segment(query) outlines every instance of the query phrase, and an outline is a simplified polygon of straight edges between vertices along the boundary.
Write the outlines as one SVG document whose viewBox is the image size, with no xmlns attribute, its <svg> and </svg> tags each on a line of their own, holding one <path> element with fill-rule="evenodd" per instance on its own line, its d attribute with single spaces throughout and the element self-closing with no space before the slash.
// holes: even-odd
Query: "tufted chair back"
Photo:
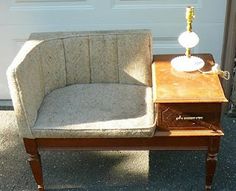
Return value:
<svg viewBox="0 0 236 191">
<path fill-rule="evenodd" d="M 110 31 L 102 32 L 64 33 L 40 33 L 31 35 L 30 40 L 40 40 L 39 48 L 39 54 L 37 54 L 41 60 L 42 73 L 44 80 L 44 86 L 46 94 L 59 87 L 63 87 L 67 85 L 76 84 L 99 83 L 114 83 L 131 84 L 151 86 L 151 63 L 152 59 L 151 44 L 151 33 L 145 30 L 135 30 L 133 31 Z"/>
</svg>

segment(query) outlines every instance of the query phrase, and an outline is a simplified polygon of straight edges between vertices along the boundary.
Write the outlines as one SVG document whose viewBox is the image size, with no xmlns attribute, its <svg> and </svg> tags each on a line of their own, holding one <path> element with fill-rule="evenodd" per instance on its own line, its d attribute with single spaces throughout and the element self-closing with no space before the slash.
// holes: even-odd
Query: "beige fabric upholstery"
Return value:
<svg viewBox="0 0 236 191">
<path fill-rule="evenodd" d="M 33 135 L 36 137 L 71 137 L 141 137 L 152 136 L 154 132 L 153 117 L 152 89 L 149 87 L 133 85 L 111 84 L 83 84 L 79 85 L 73 85 L 58 89 L 46 96 L 39 111 L 39 116 L 32 130 Z"/>
<path fill-rule="evenodd" d="M 152 51 L 152 39 L 150 31 L 146 30 L 131 30 L 127 31 L 115 31 L 81 32 L 80 33 L 72 32 L 40 33 L 32 34 L 30 38 L 31 41 L 42 41 L 41 45 L 43 50 L 41 54 L 42 60 L 42 65 L 50 65 L 42 67 L 45 68 L 54 67 L 49 71 L 45 70 L 44 75 L 52 78 L 49 83 L 46 93 L 48 93 L 52 90 L 63 86 L 64 76 L 66 79 L 66 84 L 69 85 L 79 83 L 118 83 L 133 84 L 151 86 L 151 73 Z M 55 72 L 57 67 L 61 67 L 56 74 Z M 61 80 L 57 79 L 58 75 L 62 75 Z M 63 51 L 65 56 L 61 56 Z M 51 46 L 55 44 L 53 48 Z"/>
<path fill-rule="evenodd" d="M 118 70 L 118 63 L 117 59 L 118 55 L 117 48 L 117 36 L 113 34 L 112 35 L 108 35 L 102 36 L 103 35 L 95 36 L 90 36 L 90 50 L 91 58 L 90 56 L 91 62 L 91 82 L 94 83 L 104 83 L 108 82 L 112 83 L 116 83 L 119 81 Z"/>
<path fill-rule="evenodd" d="M 141 35 L 137 33 L 138 34 L 126 34 L 118 36 L 118 50 L 119 50 L 118 54 L 119 76 L 119 82 L 122 83 L 133 84 L 137 84 L 151 86 L 151 69 L 150 69 L 152 61 L 151 47 L 150 38 L 150 34 L 146 33 L 145 33 Z"/>
<path fill-rule="evenodd" d="M 38 111 L 45 96 L 49 95 L 59 88 L 64 88 L 69 85 L 78 84 L 105 83 L 129 84 L 132 85 L 151 86 L 151 80 L 152 44 L 150 31 L 146 30 L 133 30 L 129 31 L 109 31 L 87 32 L 67 32 L 45 33 L 38 33 L 32 34 L 30 38 L 24 45 L 21 50 L 12 63 L 7 72 L 8 81 L 11 95 L 21 136 L 28 138 L 33 138 L 39 135 L 32 131 L 36 121 L 40 116 Z M 61 108 L 65 107 L 61 104 Z"/>
<path fill-rule="evenodd" d="M 41 57 L 43 76 L 45 87 L 45 93 L 47 94 L 53 90 L 57 88 L 64 87 L 66 84 L 66 77 L 65 60 L 64 53 L 63 44 L 62 40 L 58 39 L 59 40 L 48 41 L 40 44 L 39 48 Z"/>
<path fill-rule="evenodd" d="M 41 66 L 39 56 L 39 51 L 37 45 L 41 42 L 35 42 L 27 41 L 16 57 L 13 62 L 8 69 L 7 74 L 9 87 L 14 107 L 16 117 L 20 133 L 22 137 L 34 138 L 31 132 L 31 128 L 34 124 L 37 117 L 37 112 L 39 108 L 44 97 L 44 84 L 42 74 Z"/>
<path fill-rule="evenodd" d="M 67 85 L 75 84 L 77 83 L 81 83 L 85 84 L 86 83 L 90 83 L 90 75 L 88 75 L 90 72 L 90 68 L 89 43 L 89 38 L 87 37 L 79 37 L 81 38 L 75 37 L 70 37 L 72 38 L 67 38 L 63 40 L 64 44 L 65 52 L 66 67 Z"/>
</svg>

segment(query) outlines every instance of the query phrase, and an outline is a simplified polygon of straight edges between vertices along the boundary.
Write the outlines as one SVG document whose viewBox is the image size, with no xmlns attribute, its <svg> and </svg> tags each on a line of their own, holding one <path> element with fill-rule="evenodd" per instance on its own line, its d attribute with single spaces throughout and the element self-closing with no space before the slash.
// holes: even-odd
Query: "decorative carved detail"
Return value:
<svg viewBox="0 0 236 191">
<path fill-rule="evenodd" d="M 28 161 L 31 162 L 35 161 L 39 162 L 40 161 L 40 157 L 39 154 L 34 154 L 36 155 L 29 154 L 29 158 Z"/>
<path fill-rule="evenodd" d="M 212 186 L 207 186 L 206 184 L 205 189 L 205 191 L 210 191 Z"/>
<path fill-rule="evenodd" d="M 208 151 L 206 159 L 206 182 L 205 189 L 206 191 L 210 191 L 216 167 L 217 161 L 217 156 L 219 149 L 220 141 L 220 137 L 210 137 L 209 140 L 208 147 Z"/>
<path fill-rule="evenodd" d="M 215 104 L 209 105 L 211 106 L 210 108 L 208 104 L 164 104 L 160 103 L 159 105 L 158 103 L 158 118 L 159 116 L 158 124 L 160 127 L 168 129 L 191 128 L 204 129 L 208 129 L 217 130 L 218 128 L 220 112 L 220 105 Z"/>
<path fill-rule="evenodd" d="M 207 161 L 217 161 L 217 153 L 211 154 L 212 153 L 208 153 L 207 157 Z"/>
<path fill-rule="evenodd" d="M 45 191 L 44 187 L 40 185 L 38 185 L 38 191 Z"/>
</svg>

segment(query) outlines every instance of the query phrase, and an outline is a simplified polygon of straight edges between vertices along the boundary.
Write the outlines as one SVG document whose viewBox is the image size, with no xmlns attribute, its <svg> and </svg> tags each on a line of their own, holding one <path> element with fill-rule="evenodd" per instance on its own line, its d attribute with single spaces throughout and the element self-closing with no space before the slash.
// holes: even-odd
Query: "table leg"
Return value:
<svg viewBox="0 0 236 191">
<path fill-rule="evenodd" d="M 34 139 L 24 139 L 25 148 L 27 153 L 29 154 L 29 158 L 28 161 L 31 167 L 32 172 L 36 182 L 38 186 L 38 191 L 44 191 L 43 178 L 41 162 L 40 155 L 38 151 L 37 145 Z"/>
<path fill-rule="evenodd" d="M 208 152 L 206 158 L 206 182 L 205 189 L 206 191 L 210 191 L 212 186 L 212 183 L 216 167 L 217 159 L 217 155 L 219 151 L 220 141 L 220 137 L 210 137 L 209 140 L 208 148 Z"/>
</svg>

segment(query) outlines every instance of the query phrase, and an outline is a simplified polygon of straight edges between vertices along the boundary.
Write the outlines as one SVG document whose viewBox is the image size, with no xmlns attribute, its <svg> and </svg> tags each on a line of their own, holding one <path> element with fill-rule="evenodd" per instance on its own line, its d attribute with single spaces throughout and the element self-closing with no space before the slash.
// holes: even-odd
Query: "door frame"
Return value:
<svg viewBox="0 0 236 191">
<path fill-rule="evenodd" d="M 236 49 L 236 2 L 231 0 L 227 0 L 227 4 L 225 20 L 224 39 L 222 54 L 222 69 L 230 72 L 231 76 L 231 77 L 227 82 L 226 80 L 222 80 L 222 85 L 224 89 L 226 98 L 229 100 L 229 102 L 223 105 L 223 111 L 224 113 L 228 111 L 230 103 L 230 97 L 232 92 L 233 81 L 233 77 L 234 61 Z"/>
</svg>

